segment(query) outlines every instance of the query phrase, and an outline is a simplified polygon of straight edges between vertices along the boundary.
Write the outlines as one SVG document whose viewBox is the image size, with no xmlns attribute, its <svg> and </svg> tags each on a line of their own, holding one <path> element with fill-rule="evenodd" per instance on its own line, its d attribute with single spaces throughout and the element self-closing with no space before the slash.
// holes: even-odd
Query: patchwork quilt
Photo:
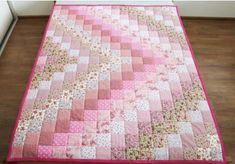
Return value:
<svg viewBox="0 0 235 164">
<path fill-rule="evenodd" d="M 223 148 L 211 108 L 205 94 L 203 85 L 195 63 L 193 54 L 187 40 L 176 6 L 136 6 L 114 5 L 55 5 L 52 13 L 38 54 L 35 63 L 17 119 L 13 134 L 8 157 L 8 161 L 32 161 L 37 160 L 42 161 L 109 162 L 124 162 L 131 163 L 140 162 L 160 163 L 164 162 L 189 163 L 225 163 Z"/>
</svg>

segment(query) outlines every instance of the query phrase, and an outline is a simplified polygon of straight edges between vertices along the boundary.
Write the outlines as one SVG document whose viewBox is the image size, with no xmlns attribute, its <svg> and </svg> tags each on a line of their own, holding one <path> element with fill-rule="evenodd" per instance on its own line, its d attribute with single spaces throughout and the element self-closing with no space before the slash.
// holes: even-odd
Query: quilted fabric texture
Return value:
<svg viewBox="0 0 235 164">
<path fill-rule="evenodd" d="M 149 6 L 63 6 L 57 5 L 54 9 L 36 65 L 15 131 L 10 153 L 10 159 L 94 159 L 117 160 L 196 160 L 223 161 L 222 149 L 213 118 L 188 45 L 175 7 Z"/>
</svg>

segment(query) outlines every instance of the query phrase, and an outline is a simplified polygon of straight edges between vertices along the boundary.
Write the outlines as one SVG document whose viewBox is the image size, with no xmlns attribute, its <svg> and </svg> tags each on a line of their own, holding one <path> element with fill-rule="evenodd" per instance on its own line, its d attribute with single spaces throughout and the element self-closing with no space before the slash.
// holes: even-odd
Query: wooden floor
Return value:
<svg viewBox="0 0 235 164">
<path fill-rule="evenodd" d="M 212 103 L 214 107 L 216 118 L 220 128 L 225 146 L 226 155 L 231 163 L 235 161 L 235 20 L 192 20 L 188 19 L 184 21 L 187 32 L 199 64 L 199 67 Z M 6 160 L 10 135 L 15 121 L 18 110 L 26 85 L 28 77 L 33 65 L 34 59 L 38 50 L 47 18 L 27 18 L 19 20 L 0 59 L 0 142 L 0 161 Z"/>
</svg>

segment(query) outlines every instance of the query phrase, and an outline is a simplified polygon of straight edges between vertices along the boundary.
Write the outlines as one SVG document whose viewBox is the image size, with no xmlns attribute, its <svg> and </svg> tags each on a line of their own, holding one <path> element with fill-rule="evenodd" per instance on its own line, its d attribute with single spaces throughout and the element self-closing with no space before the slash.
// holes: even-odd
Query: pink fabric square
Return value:
<svg viewBox="0 0 235 164">
<path fill-rule="evenodd" d="M 84 131 L 84 125 L 83 121 L 71 121 L 70 124 L 70 130 L 68 130 L 72 133 L 83 133 Z"/>
<path fill-rule="evenodd" d="M 133 64 L 132 67 L 134 72 L 144 72 L 144 68 L 142 64 Z"/>
<path fill-rule="evenodd" d="M 85 133 L 96 133 L 97 129 L 97 122 L 95 121 L 84 121 L 84 129 Z"/>
<path fill-rule="evenodd" d="M 111 91 L 108 89 L 99 89 L 98 94 L 98 99 L 110 99 L 111 95 Z"/>
<path fill-rule="evenodd" d="M 11 157 L 14 158 L 21 158 L 23 153 L 23 145 L 13 145 Z"/>
<path fill-rule="evenodd" d="M 162 108 L 160 100 L 149 100 L 149 107 L 151 111 L 162 111 Z"/>
<path fill-rule="evenodd" d="M 153 53 L 152 54 L 152 50 L 144 49 L 143 52 L 143 57 L 152 57 Z"/>
<path fill-rule="evenodd" d="M 121 80 L 112 80 L 111 79 L 110 84 L 111 89 L 116 89 L 114 90 L 122 89 L 123 85 Z"/>
<path fill-rule="evenodd" d="M 131 90 L 135 89 L 135 83 L 132 81 L 123 81 L 123 89 L 126 90 Z"/>
<path fill-rule="evenodd" d="M 131 51 L 128 49 L 122 49 L 126 47 L 120 46 L 122 47 L 121 52 L 122 56 L 131 56 Z"/>
<path fill-rule="evenodd" d="M 125 138 L 124 134 L 112 134 L 111 139 L 111 143 L 112 147 L 123 148 L 125 148 Z"/>
<path fill-rule="evenodd" d="M 82 135 L 82 146 L 96 146 L 96 133 L 85 133 L 83 134 Z"/>
<path fill-rule="evenodd" d="M 86 99 L 85 102 L 85 109 L 88 110 L 96 110 L 98 106 L 97 101 L 98 100 L 92 99 Z"/>
<path fill-rule="evenodd" d="M 77 110 L 84 109 L 84 100 L 75 100 L 75 98 L 72 102 L 72 110 Z"/>
<path fill-rule="evenodd" d="M 111 98 L 114 99 L 122 99 L 123 97 L 123 91 L 121 90 L 111 90 Z"/>
<path fill-rule="evenodd" d="M 82 146 L 82 134 L 80 133 L 81 134 L 75 133 L 77 134 L 69 134 L 68 141 L 68 145 L 71 146 Z"/>
<path fill-rule="evenodd" d="M 28 109 L 32 109 L 34 104 L 34 99 L 25 99 L 24 106 L 23 104 L 24 111 Z"/>
<path fill-rule="evenodd" d="M 133 72 L 122 72 L 122 79 L 125 80 L 134 80 L 134 76 Z"/>
<path fill-rule="evenodd" d="M 205 128 L 204 123 L 191 123 L 193 132 L 195 136 L 205 134 L 206 133 L 206 129 Z"/>
<path fill-rule="evenodd" d="M 95 110 L 85 110 L 84 113 L 84 120 L 87 121 L 96 121 L 97 119 L 97 111 Z"/>
<path fill-rule="evenodd" d="M 110 131 L 110 121 L 98 121 L 97 126 L 97 133 L 109 133 Z"/>
<path fill-rule="evenodd" d="M 97 159 L 111 159 L 111 147 L 97 147 L 96 150 L 96 155 Z"/>
<path fill-rule="evenodd" d="M 50 90 L 40 89 L 39 88 L 37 95 L 37 99 L 46 99 L 48 97 L 49 91 Z"/>
<path fill-rule="evenodd" d="M 58 146 L 63 146 L 67 145 L 68 136 L 67 133 L 55 133 L 54 136 L 53 145 Z"/>
<path fill-rule="evenodd" d="M 98 100 L 98 109 L 101 110 L 109 110 L 110 108 L 110 100 Z"/>
<path fill-rule="evenodd" d="M 143 58 L 143 64 L 149 64 L 150 65 L 154 64 L 154 58 L 150 57 L 147 57 Z"/>
<path fill-rule="evenodd" d="M 213 118 L 210 112 L 208 111 L 201 111 L 202 117 L 204 122 L 207 123 L 205 122 L 214 123 Z"/>
<path fill-rule="evenodd" d="M 52 132 L 47 131 L 43 132 L 43 130 L 40 134 L 39 144 L 42 145 L 52 145 L 53 143 L 54 133 Z"/>
<path fill-rule="evenodd" d="M 146 73 L 140 72 L 135 72 L 134 75 L 134 79 L 140 81 L 142 81 L 146 80 Z"/>
<path fill-rule="evenodd" d="M 84 119 L 84 110 L 71 110 L 71 116 L 70 120 L 75 121 L 83 121 Z"/>
<path fill-rule="evenodd" d="M 132 135 L 138 134 L 138 123 L 133 121 L 125 121 L 125 134 L 134 134 Z"/>
<path fill-rule="evenodd" d="M 110 119 L 110 111 L 108 110 L 98 110 L 97 115 L 98 115 L 97 118 L 98 121 L 109 121 Z"/>
<path fill-rule="evenodd" d="M 137 113 L 137 117 L 139 122 L 151 122 L 150 113 L 149 111 L 142 111 L 138 110 Z"/>
<path fill-rule="evenodd" d="M 196 147 L 195 140 L 194 141 L 194 136 L 190 134 L 181 134 L 180 137 L 181 135 L 182 144 L 183 148 L 189 148 Z"/>
<path fill-rule="evenodd" d="M 119 72 L 111 72 L 111 79 L 114 80 L 122 80 L 122 74 Z"/>
<path fill-rule="evenodd" d="M 87 90 L 86 93 L 86 99 L 97 99 L 98 97 L 98 91 L 96 90 Z"/>
<path fill-rule="evenodd" d="M 182 148 L 172 147 L 170 148 L 169 149 L 169 154 L 170 160 L 182 160 L 183 158 L 183 152 Z"/>
<path fill-rule="evenodd" d="M 38 157 L 41 158 L 51 158 L 52 156 L 52 146 L 39 146 L 38 149 Z"/>
<path fill-rule="evenodd" d="M 26 143 L 30 143 L 32 145 L 37 145 L 38 141 L 39 141 L 40 133 L 39 132 L 37 133 L 31 132 L 27 132 L 25 140 Z"/>
<path fill-rule="evenodd" d="M 144 72 L 156 72 L 156 68 L 155 65 L 144 65 Z"/>
<path fill-rule="evenodd" d="M 56 125 L 55 132 L 58 133 L 65 133 L 69 132 L 70 125 L 70 121 L 68 120 L 60 120 L 58 119 L 56 123 Z"/>
<path fill-rule="evenodd" d="M 133 69 L 131 64 L 122 64 L 122 72 L 133 72 Z"/>
<path fill-rule="evenodd" d="M 54 132 L 55 127 L 56 123 L 55 121 L 43 121 L 41 131 L 44 132 Z"/>
<path fill-rule="evenodd" d="M 31 158 L 36 157 L 37 157 L 38 151 L 37 152 L 38 146 L 39 145 L 35 144 L 25 143 L 23 149 L 23 157 L 30 157 L 28 158 L 33 157 Z"/>
<path fill-rule="evenodd" d="M 53 146 L 52 155 L 53 158 L 65 158 L 66 156 L 66 146 Z"/>
<path fill-rule="evenodd" d="M 99 81 L 99 89 L 102 90 L 109 90 L 110 88 L 110 81 L 106 80 L 101 80 L 103 81 Z"/>
<path fill-rule="evenodd" d="M 120 43 L 111 43 L 111 47 L 112 49 L 116 49 L 119 50 L 121 48 Z"/>
<path fill-rule="evenodd" d="M 66 121 L 70 120 L 70 110 L 58 110 L 57 120 L 61 120 L 65 121 L 68 120 Z"/>
<path fill-rule="evenodd" d="M 77 68 L 77 72 L 87 72 L 88 69 L 88 65 L 86 64 L 78 64 Z"/>
</svg>

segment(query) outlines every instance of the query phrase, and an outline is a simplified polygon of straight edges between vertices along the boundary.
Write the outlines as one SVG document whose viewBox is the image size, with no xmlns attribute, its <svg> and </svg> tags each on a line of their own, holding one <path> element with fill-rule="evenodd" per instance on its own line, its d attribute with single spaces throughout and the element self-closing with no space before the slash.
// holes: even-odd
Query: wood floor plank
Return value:
<svg viewBox="0 0 235 164">
<path fill-rule="evenodd" d="M 199 68 L 205 83 L 209 97 L 213 105 L 216 117 L 223 139 L 225 146 L 226 155 L 231 163 L 235 163 L 235 81 L 235 20 L 192 20 L 188 19 L 184 21 L 185 27 L 199 64 Z M 19 20 L 14 30 L 0 59 L 0 127 L 1 131 L 0 136 L 1 143 L 0 152 L 0 160 L 2 161 L 6 159 L 8 148 L 10 135 L 15 121 L 19 106 L 25 90 L 28 77 L 31 71 L 35 57 L 41 41 L 43 32 L 48 18 L 29 18 L 27 19 L 19 19 Z"/>
</svg>

